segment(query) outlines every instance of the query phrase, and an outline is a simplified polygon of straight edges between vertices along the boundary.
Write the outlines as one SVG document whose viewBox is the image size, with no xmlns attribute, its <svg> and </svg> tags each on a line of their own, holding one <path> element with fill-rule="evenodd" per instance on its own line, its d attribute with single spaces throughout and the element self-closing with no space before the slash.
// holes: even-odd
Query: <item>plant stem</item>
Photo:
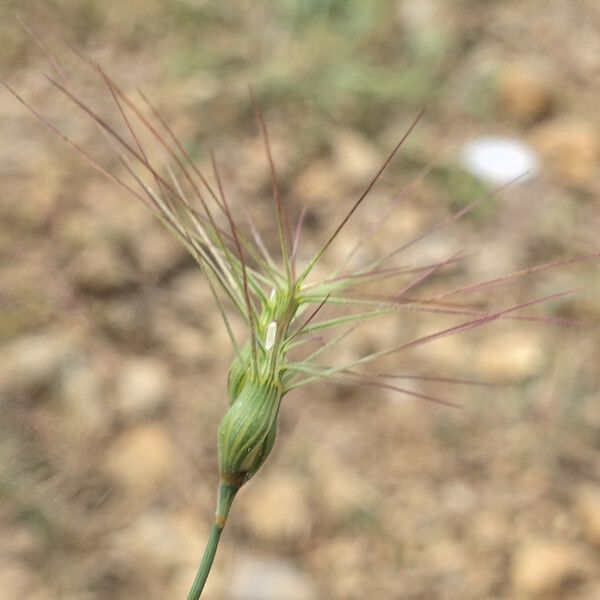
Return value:
<svg viewBox="0 0 600 600">
<path fill-rule="evenodd" d="M 209 573 L 215 556 L 222 530 L 216 523 L 214 523 L 211 530 L 204 554 L 193 583 L 189 593 L 188 592 L 187 600 L 198 600 L 200 597 Z"/>
<path fill-rule="evenodd" d="M 223 530 L 232 504 L 235 496 L 240 487 L 237 483 L 233 484 L 220 482 L 215 521 L 212 527 L 203 556 L 191 588 L 187 596 L 187 600 L 199 600 L 209 574 L 214 560 L 221 534 Z"/>
</svg>

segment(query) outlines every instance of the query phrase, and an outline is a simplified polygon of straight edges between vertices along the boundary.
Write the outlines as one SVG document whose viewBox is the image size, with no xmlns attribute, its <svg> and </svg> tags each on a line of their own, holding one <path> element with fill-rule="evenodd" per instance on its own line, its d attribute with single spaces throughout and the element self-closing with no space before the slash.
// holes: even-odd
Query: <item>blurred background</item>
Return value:
<svg viewBox="0 0 600 600">
<path fill-rule="evenodd" d="M 108 92 L 67 45 L 99 60 L 128 93 L 140 86 L 160 109 L 202 168 L 215 149 L 232 202 L 247 205 L 272 248 L 276 241 L 267 165 L 252 111 L 247 85 L 253 85 L 268 123 L 285 201 L 293 217 L 308 206 L 300 256 L 305 258 L 327 237 L 424 104 L 428 110 L 390 169 L 322 263 L 327 274 L 388 209 L 390 200 L 431 164 L 427 177 L 417 181 L 367 249 L 380 255 L 415 237 L 526 168 L 529 175 L 489 198 L 461 220 L 418 242 L 397 264 L 421 263 L 467 252 L 469 259 L 443 272 L 430 289 L 444 291 L 537 264 L 597 251 L 600 217 L 600 7 L 596 0 L 388 0 L 291 0 L 224 3 L 199 0 L 49 0 L 45 3 L 2 0 L 0 7 L 0 73 L 6 81 L 115 173 L 123 174 L 113 150 L 100 142 L 96 127 L 55 91 L 44 76 L 52 67 L 17 21 L 17 12 L 40 36 L 73 83 L 107 118 L 119 122 Z M 232 352 L 209 291 L 197 266 L 144 207 L 97 173 L 44 128 L 4 89 L 0 96 L 0 592 L 5 600 L 76 600 L 184 598 L 202 552 L 213 513 L 217 486 L 216 427 L 226 408 L 226 375 Z M 411 390 L 458 401 L 463 409 L 449 409 L 386 391 L 324 382 L 290 394 L 283 403 L 277 447 L 262 471 L 238 496 L 206 590 L 205 598 L 233 600 L 600 598 L 600 335 L 598 328 L 506 320 L 393 357 L 396 372 L 487 380 L 488 388 L 414 381 Z M 499 308 L 583 284 L 582 292 L 528 311 L 532 314 L 600 322 L 599 264 L 591 261 L 538 273 L 459 299 Z M 398 344 L 460 321 L 427 313 L 366 324 L 344 346 L 342 359 Z"/>
</svg>

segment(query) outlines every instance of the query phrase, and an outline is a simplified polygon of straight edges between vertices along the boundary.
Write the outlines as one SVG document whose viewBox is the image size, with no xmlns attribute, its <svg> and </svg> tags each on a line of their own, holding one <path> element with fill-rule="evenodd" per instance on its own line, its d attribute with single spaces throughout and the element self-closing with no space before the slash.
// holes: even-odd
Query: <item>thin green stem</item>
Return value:
<svg viewBox="0 0 600 600">
<path fill-rule="evenodd" d="M 219 487 L 219 492 L 215 517 L 215 521 L 212 527 L 203 556 L 191 588 L 187 596 L 187 600 L 199 600 L 212 566 L 218 546 L 221 534 L 225 526 L 228 515 L 235 496 L 241 484 L 237 483 L 230 484 L 222 482 Z"/>
<path fill-rule="evenodd" d="M 192 586 L 186 600 L 198 600 L 201 594 L 214 560 L 220 537 L 223 528 L 216 523 L 214 523 L 211 530 L 204 554 Z"/>
</svg>

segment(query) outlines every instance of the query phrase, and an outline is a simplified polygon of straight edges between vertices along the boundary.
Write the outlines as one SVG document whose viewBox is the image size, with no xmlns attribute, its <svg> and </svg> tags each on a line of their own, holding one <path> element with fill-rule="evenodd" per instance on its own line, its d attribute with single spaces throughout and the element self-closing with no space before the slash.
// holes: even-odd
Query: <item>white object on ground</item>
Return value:
<svg viewBox="0 0 600 600">
<path fill-rule="evenodd" d="M 515 139 L 497 136 L 484 136 L 468 142 L 462 147 L 460 154 L 460 163 L 462 167 L 473 175 L 488 183 L 495 185 L 503 185 L 514 181 L 521 184 L 531 180 L 539 174 L 539 160 L 536 153 L 527 145 Z"/>
</svg>

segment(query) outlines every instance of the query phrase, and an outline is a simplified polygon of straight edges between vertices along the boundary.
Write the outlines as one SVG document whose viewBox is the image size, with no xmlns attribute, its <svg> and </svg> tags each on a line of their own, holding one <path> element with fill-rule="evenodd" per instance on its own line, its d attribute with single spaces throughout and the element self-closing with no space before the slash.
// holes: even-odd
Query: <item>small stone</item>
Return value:
<svg viewBox="0 0 600 600">
<path fill-rule="evenodd" d="M 513 559 L 512 570 L 512 580 L 515 591 L 519 597 L 530 598 L 539 598 L 551 592 L 555 592 L 570 581 L 576 580 L 581 575 L 580 558 L 578 551 L 570 545 L 564 543 L 543 541 L 531 541 L 518 549 Z"/>
<path fill-rule="evenodd" d="M 577 492 L 576 497 L 576 501 L 577 511 L 579 515 L 584 536 L 591 543 L 600 547 L 600 486 L 590 484 L 582 486 Z"/>
<path fill-rule="evenodd" d="M 93 294 L 104 294 L 114 292 L 125 288 L 134 282 L 134 274 L 124 259 L 116 249 L 106 243 L 99 243 L 84 248 L 75 258 L 69 268 L 72 279 L 81 289 Z"/>
<path fill-rule="evenodd" d="M 229 597 L 233 600 L 303 600 L 316 600 L 318 596 L 315 585 L 309 577 L 288 561 L 272 558 L 255 556 L 253 557 L 246 557 L 233 566 L 231 574 Z"/>
<path fill-rule="evenodd" d="M 117 383 L 117 408 L 123 416 L 135 419 L 153 414 L 167 401 L 170 384 L 170 377 L 168 369 L 162 361 L 152 358 L 135 358 L 124 361 Z"/>
<path fill-rule="evenodd" d="M 501 71 L 498 80 L 498 92 L 502 109 L 511 117 L 517 121 L 526 124 L 531 123 L 543 117 L 550 112 L 554 102 L 554 96 L 548 78 L 540 70 L 531 65 L 519 63 L 506 65 Z"/>
<path fill-rule="evenodd" d="M 550 169 L 566 184 L 577 186 L 582 186 L 589 182 L 598 171 L 598 162 L 600 158 L 600 144 L 596 130 L 589 122 L 572 118 L 553 121 L 539 126 L 533 133 L 532 142 Z"/>
<path fill-rule="evenodd" d="M 518 331 L 509 331 L 489 337 L 484 341 L 476 356 L 476 364 L 483 377 L 494 382 L 504 383 L 524 381 L 537 374 L 543 366 L 545 358 L 543 343 L 539 336 L 531 333 Z"/>
<path fill-rule="evenodd" d="M 496 186 L 508 184 L 512 182 L 522 184 L 535 178 L 539 171 L 539 160 L 532 148 L 516 139 L 497 136 L 489 136 L 475 139 L 465 144 L 460 151 L 460 163 L 465 170 L 483 181 Z"/>
<path fill-rule="evenodd" d="M 292 541 L 305 540 L 309 537 L 313 523 L 312 512 L 308 505 L 305 486 L 299 478 L 282 474 L 256 480 L 246 491 L 240 506 L 244 523 L 251 533 L 253 538 L 261 539 L 270 542 Z"/>
<path fill-rule="evenodd" d="M 0 388 L 6 387 L 24 392 L 34 392 L 39 389 L 50 386 L 57 382 L 61 372 L 76 353 L 70 342 L 60 333 L 49 332 L 45 333 L 35 334 L 20 338 L 5 347 L 0 365 Z"/>
<path fill-rule="evenodd" d="M 60 396 L 64 414 L 72 428 L 83 435 L 96 434 L 104 431 L 108 428 L 110 420 L 110 410 L 107 404 L 101 379 L 90 364 L 80 361 L 66 368 L 61 380 Z"/>
<path fill-rule="evenodd" d="M 106 452 L 103 463 L 104 471 L 127 491 L 136 495 L 150 494 L 158 490 L 170 477 L 174 467 L 175 453 L 172 443 L 165 430 L 158 423 L 133 427 L 122 433 L 111 445 Z"/>
</svg>

